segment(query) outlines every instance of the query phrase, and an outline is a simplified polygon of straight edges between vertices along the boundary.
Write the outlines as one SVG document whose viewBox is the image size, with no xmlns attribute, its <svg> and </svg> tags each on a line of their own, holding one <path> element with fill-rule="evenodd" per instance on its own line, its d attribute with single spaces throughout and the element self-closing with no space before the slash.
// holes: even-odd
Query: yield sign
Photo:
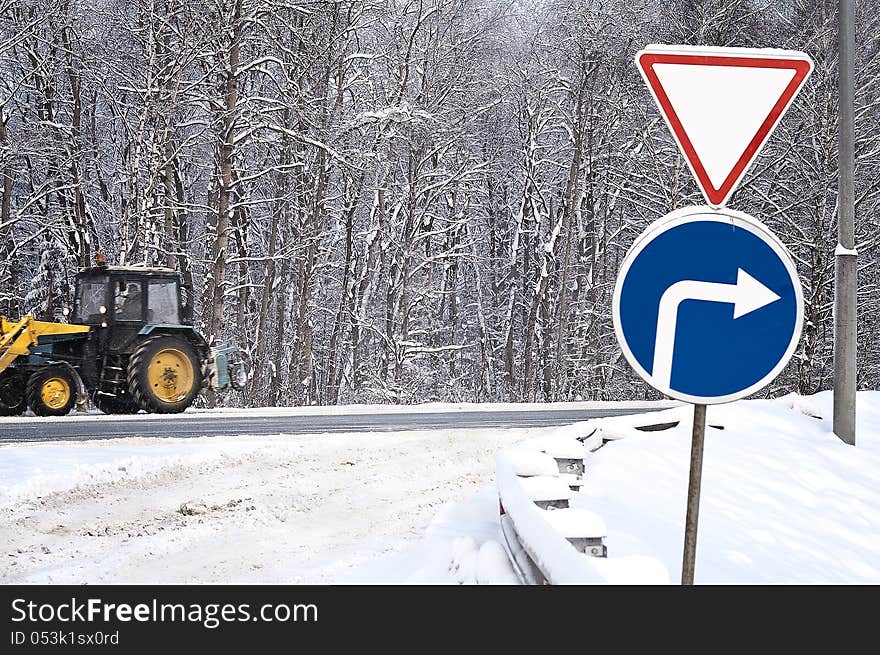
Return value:
<svg viewBox="0 0 880 655">
<path fill-rule="evenodd" d="M 807 54 L 797 51 L 652 45 L 635 55 L 637 65 L 709 204 L 716 208 L 723 207 L 811 72 L 813 65 Z"/>
</svg>

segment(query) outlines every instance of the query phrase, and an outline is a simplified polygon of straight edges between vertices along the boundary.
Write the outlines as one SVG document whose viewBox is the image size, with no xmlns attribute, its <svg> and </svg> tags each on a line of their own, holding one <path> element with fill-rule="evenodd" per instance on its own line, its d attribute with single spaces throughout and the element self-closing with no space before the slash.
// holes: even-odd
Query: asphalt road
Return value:
<svg viewBox="0 0 880 655">
<path fill-rule="evenodd" d="M 0 443 L 55 441 L 79 441 L 133 437 L 174 438 L 231 435 L 256 435 L 373 432 L 446 429 L 560 426 L 599 417 L 640 413 L 649 410 L 609 408 L 596 410 L 579 409 L 424 412 L 321 415 L 261 415 L 257 409 L 253 414 L 224 414 L 200 413 L 159 416 L 124 417 L 96 415 L 84 420 L 77 420 L 70 417 L 54 418 L 31 417 L 8 422 L 0 422 Z"/>
</svg>

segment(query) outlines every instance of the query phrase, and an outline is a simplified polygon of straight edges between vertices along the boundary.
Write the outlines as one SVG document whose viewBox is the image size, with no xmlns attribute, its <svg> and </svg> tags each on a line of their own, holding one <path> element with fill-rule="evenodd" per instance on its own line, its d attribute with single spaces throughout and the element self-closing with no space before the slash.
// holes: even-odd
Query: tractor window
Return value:
<svg viewBox="0 0 880 655">
<path fill-rule="evenodd" d="M 141 281 L 121 280 L 117 280 L 114 284 L 114 299 L 115 317 L 117 321 L 143 321 L 143 292 Z"/>
<path fill-rule="evenodd" d="M 179 300 L 177 283 L 173 281 L 150 281 L 149 286 L 148 312 L 147 321 L 151 324 L 180 324 Z"/>
<path fill-rule="evenodd" d="M 103 318 L 100 308 L 106 304 L 106 286 L 107 282 L 106 278 L 99 278 L 90 280 L 81 280 L 78 285 L 75 310 L 74 311 L 73 320 L 77 322 L 87 324 L 100 322 Z"/>
</svg>

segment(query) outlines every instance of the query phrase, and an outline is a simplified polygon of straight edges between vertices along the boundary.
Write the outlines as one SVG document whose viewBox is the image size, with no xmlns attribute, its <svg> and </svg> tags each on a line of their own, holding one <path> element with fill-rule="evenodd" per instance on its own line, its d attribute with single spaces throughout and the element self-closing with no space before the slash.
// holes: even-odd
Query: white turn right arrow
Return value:
<svg viewBox="0 0 880 655">
<path fill-rule="evenodd" d="M 728 284 L 689 280 L 682 280 L 670 286 L 662 295 L 659 306 L 652 373 L 652 378 L 657 385 L 666 389 L 670 388 L 677 319 L 680 304 L 687 300 L 694 300 L 734 304 L 733 319 L 738 318 L 779 300 L 780 296 L 775 293 L 742 269 L 737 269 L 737 284 Z"/>
</svg>

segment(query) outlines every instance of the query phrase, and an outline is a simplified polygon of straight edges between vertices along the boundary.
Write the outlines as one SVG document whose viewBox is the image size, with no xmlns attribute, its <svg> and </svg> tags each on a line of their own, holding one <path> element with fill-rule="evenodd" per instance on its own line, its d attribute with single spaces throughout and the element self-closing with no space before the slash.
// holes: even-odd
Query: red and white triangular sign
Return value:
<svg viewBox="0 0 880 655">
<path fill-rule="evenodd" d="M 709 204 L 717 209 L 724 205 L 810 74 L 813 64 L 806 53 L 796 51 L 651 45 L 635 55 L 637 65 Z"/>
</svg>

